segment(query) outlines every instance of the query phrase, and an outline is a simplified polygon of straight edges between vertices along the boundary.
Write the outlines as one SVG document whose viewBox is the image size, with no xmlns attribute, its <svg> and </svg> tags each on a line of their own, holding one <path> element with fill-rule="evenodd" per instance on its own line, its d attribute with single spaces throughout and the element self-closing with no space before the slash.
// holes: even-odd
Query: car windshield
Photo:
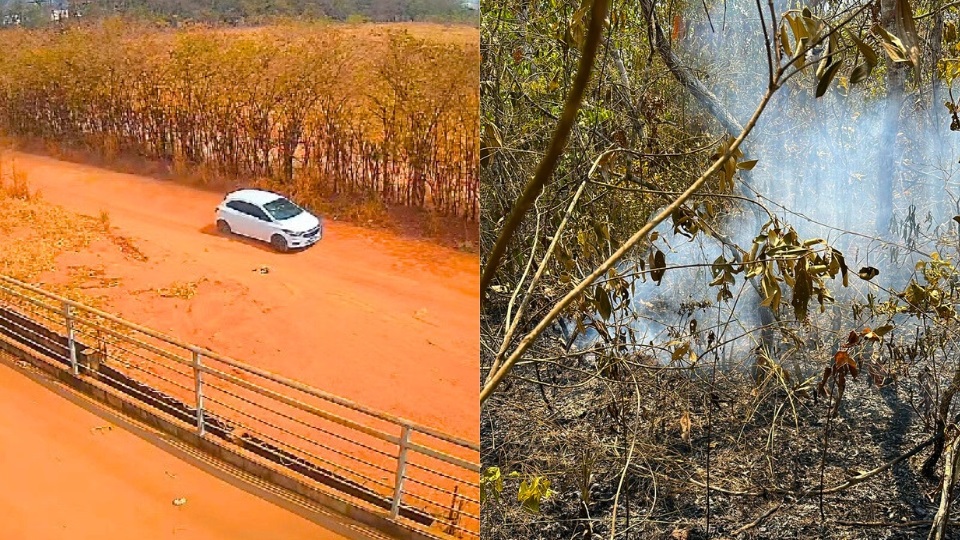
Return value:
<svg viewBox="0 0 960 540">
<path fill-rule="evenodd" d="M 302 209 L 292 202 L 285 198 L 281 198 L 265 204 L 264 207 L 275 220 L 280 221 L 286 220 L 294 217 L 302 213 Z"/>
</svg>

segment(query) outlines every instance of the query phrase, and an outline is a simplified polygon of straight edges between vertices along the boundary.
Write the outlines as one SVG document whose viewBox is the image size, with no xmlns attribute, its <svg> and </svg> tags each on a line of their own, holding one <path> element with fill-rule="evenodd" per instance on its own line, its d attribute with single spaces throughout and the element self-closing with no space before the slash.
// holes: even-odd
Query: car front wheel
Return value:
<svg viewBox="0 0 960 540">
<path fill-rule="evenodd" d="M 280 252 L 286 252 L 288 249 L 288 245 L 286 239 L 282 235 L 276 234 L 271 237 L 270 242 L 273 248 Z"/>
<path fill-rule="evenodd" d="M 221 219 L 217 221 L 216 226 L 218 231 L 222 234 L 227 235 L 231 234 L 232 230 L 229 224 L 225 220 Z"/>
</svg>

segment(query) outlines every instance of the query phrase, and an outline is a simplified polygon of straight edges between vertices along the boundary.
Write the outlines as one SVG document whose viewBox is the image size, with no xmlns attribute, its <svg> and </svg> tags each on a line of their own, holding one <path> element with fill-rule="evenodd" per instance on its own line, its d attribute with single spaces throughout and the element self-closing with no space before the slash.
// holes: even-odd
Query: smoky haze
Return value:
<svg viewBox="0 0 960 540">
<path fill-rule="evenodd" d="M 742 148 L 746 158 L 759 160 L 755 168 L 735 181 L 779 219 L 796 229 L 801 239 L 821 238 L 844 253 L 851 274 L 866 265 L 881 271 L 871 284 L 853 277 L 845 289 L 838 279 L 825 282 L 839 305 L 853 299 L 863 300 L 871 292 L 880 300 L 887 295 L 878 287 L 903 288 L 913 276 L 915 263 L 937 249 L 936 239 L 952 238 L 956 246 L 956 224 L 951 218 L 959 213 L 956 135 L 949 130 L 950 116 L 943 104 L 948 93 L 941 82 L 935 96 L 908 89 L 901 111 L 896 149 L 884 146 L 883 132 L 888 128 L 883 74 L 875 71 L 866 82 L 846 89 L 836 81 L 822 98 L 814 98 L 815 81 L 812 67 L 779 90 Z M 660 285 L 637 279 L 634 283 L 632 330 L 637 344 L 661 343 L 684 331 L 695 318 L 703 329 L 708 322 L 722 329 L 721 340 L 747 334 L 738 349 L 755 347 L 760 336 L 749 330 L 757 325 L 757 294 L 739 273 L 732 300 L 717 303 L 717 288 L 707 286 L 713 278 L 709 267 L 668 269 L 672 266 L 709 264 L 722 254 L 731 257 L 716 240 L 700 234 L 692 241 L 674 233 L 668 221 L 660 226 L 657 246 L 664 251 L 668 268 Z M 687 13 L 687 25 L 686 34 L 673 44 L 687 65 L 693 66 L 722 103 L 742 124 L 751 116 L 768 82 L 767 60 L 755 1 L 730 0 L 711 11 L 713 31 L 705 20 L 701 5 Z M 726 219 L 724 232 L 748 252 L 761 224 L 745 206 Z M 877 215 L 881 195 L 880 180 L 884 154 L 894 152 L 893 219 L 878 230 Z M 827 308 L 827 316 L 849 322 L 851 311 Z M 588 331 L 576 343 L 583 348 L 596 341 L 596 333 Z M 812 298 L 809 316 L 818 317 L 819 307 Z M 671 359 L 667 350 L 652 351 L 663 361 Z M 838 77 L 845 77 L 852 66 L 848 61 Z M 635 262 L 626 260 L 620 271 L 632 269 Z M 790 291 L 784 288 L 784 298 L 789 311 Z"/>
</svg>

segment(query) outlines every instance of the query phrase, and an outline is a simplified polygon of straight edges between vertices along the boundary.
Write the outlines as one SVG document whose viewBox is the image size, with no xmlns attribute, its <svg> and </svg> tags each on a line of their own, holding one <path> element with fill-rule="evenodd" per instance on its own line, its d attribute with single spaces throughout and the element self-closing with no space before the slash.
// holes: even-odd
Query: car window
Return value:
<svg viewBox="0 0 960 540">
<path fill-rule="evenodd" d="M 302 209 L 292 202 L 285 198 L 279 198 L 264 205 L 264 207 L 276 220 L 281 221 L 292 218 L 302 213 Z"/>
<path fill-rule="evenodd" d="M 227 207 L 242 213 L 246 215 L 260 219 L 264 221 L 270 221 L 270 220 L 266 213 L 259 207 L 253 204 L 243 201 L 231 201 L 226 204 Z"/>
<path fill-rule="evenodd" d="M 247 214 L 249 213 L 243 205 L 247 204 L 240 201 L 230 201 L 225 205 L 229 208 L 236 211 Z"/>
<path fill-rule="evenodd" d="M 267 214 L 259 207 L 255 205 L 249 204 L 249 213 L 253 216 L 264 221 L 271 221 Z"/>
</svg>

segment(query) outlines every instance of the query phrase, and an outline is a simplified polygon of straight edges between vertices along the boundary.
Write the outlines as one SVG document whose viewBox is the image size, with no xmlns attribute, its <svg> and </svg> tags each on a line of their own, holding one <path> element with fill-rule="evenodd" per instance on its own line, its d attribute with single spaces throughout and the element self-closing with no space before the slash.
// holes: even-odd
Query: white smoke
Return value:
<svg viewBox="0 0 960 540">
<path fill-rule="evenodd" d="M 838 302 L 865 298 L 871 291 L 879 298 L 885 297 L 876 284 L 892 289 L 903 288 L 911 278 L 916 262 L 937 249 L 936 239 L 956 234 L 957 198 L 960 192 L 955 134 L 949 130 L 950 117 L 941 99 L 933 104 L 928 72 L 922 93 L 908 91 L 901 112 L 897 142 L 903 157 L 895 162 L 892 227 L 877 227 L 882 157 L 895 149 L 882 146 L 887 118 L 882 76 L 874 73 L 869 81 L 846 89 L 835 83 L 823 98 L 813 98 L 813 74 L 803 73 L 780 90 L 743 146 L 745 158 L 760 160 L 747 178 L 759 201 L 782 221 L 796 229 L 801 239 L 822 238 L 844 253 L 847 265 L 854 274 L 863 265 L 881 270 L 873 284 L 853 278 L 848 289 L 842 287 L 839 279 L 827 283 Z M 693 29 L 673 46 L 685 61 L 707 75 L 702 79 L 729 111 L 743 124 L 752 114 L 768 83 L 767 59 L 755 1 L 729 0 L 711 10 L 714 31 L 706 24 L 689 25 Z M 738 274 L 733 301 L 716 302 L 716 288 L 706 286 L 712 279 L 709 267 L 668 269 L 661 284 L 636 281 L 631 325 L 638 347 L 670 340 L 668 328 L 682 329 L 695 317 L 704 329 L 706 322 L 739 321 L 723 330 L 728 340 L 756 323 L 756 293 Z M 711 263 L 722 251 L 719 242 L 699 235 L 693 242 L 672 233 L 672 226 L 666 222 L 658 230 L 671 249 L 659 240 L 669 266 Z M 730 219 L 725 233 L 748 251 L 758 230 L 752 214 L 745 208 L 743 214 Z M 587 332 L 576 342 L 580 348 L 596 343 L 596 332 Z M 701 5 L 689 12 L 688 20 L 704 19 Z M 683 308 L 694 302 L 710 303 L 710 307 L 691 311 Z M 819 307 L 813 301 L 809 312 L 814 315 Z M 948 94 L 938 80 L 941 96 Z M 634 266 L 628 261 L 620 270 Z M 849 72 L 849 62 L 840 76 Z M 784 295 L 789 307 L 789 290 Z M 692 107 L 700 106 L 690 97 Z"/>
</svg>

